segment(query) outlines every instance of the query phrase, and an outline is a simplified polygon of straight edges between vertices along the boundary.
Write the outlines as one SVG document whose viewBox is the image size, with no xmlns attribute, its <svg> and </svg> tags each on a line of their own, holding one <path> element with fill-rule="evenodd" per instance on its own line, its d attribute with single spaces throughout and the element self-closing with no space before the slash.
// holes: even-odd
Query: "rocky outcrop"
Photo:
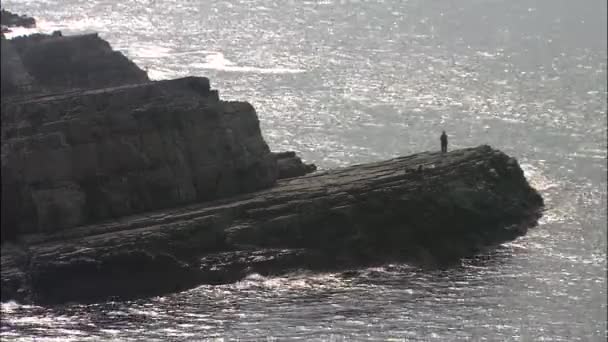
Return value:
<svg viewBox="0 0 608 342">
<path fill-rule="evenodd" d="M 36 92 L 60 92 L 78 89 L 92 89 L 147 82 L 149 81 L 147 74 L 121 53 L 113 50 L 108 42 L 102 39 L 96 34 L 69 36 L 64 36 L 59 33 L 55 33 L 51 35 L 41 34 L 19 37 L 2 41 L 2 71 L 10 71 L 10 77 L 3 77 L 2 95 L 20 95 Z M 13 71 L 10 65 L 4 63 L 19 64 L 24 68 Z M 27 87 L 23 87 L 23 82 L 13 81 L 14 79 L 21 80 L 27 75 L 28 80 Z M 4 49 L 10 49 L 10 59 L 5 59 Z M 13 60 L 19 59 L 18 63 Z"/>
<path fill-rule="evenodd" d="M 2 40 L 2 98 L 1 107 L 2 217 L 1 279 L 2 301 L 12 299 L 45 303 L 141 297 L 183 290 L 203 283 L 214 284 L 235 281 L 249 273 L 276 274 L 295 269 L 337 269 L 400 260 L 427 265 L 447 264 L 492 245 L 517 238 L 536 224 L 543 202 L 537 192 L 529 186 L 515 159 L 487 146 L 442 153 L 423 153 L 391 160 L 310 174 L 317 167 L 303 163 L 293 152 L 271 153 L 262 137 L 255 109 L 246 102 L 222 102 L 207 78 L 195 77 L 150 83 L 144 72 L 96 35 L 63 37 L 59 32 L 52 34 Z"/>
<path fill-rule="evenodd" d="M 273 185 L 278 177 L 277 161 L 262 137 L 256 112 L 249 103 L 220 101 L 216 90 L 211 90 L 207 78 L 188 77 L 182 79 L 27 98 L 7 98 L 2 100 L 2 239 L 26 233 L 47 232 L 142 212 L 220 198 L 261 189 Z"/>
<path fill-rule="evenodd" d="M 381 162 L 353 166 L 280 181 L 272 188 L 223 200 L 125 218 L 111 222 L 59 231 L 51 234 L 23 235 L 12 248 L 2 250 L 2 300 L 15 299 L 43 302 L 86 301 L 113 297 L 138 297 L 177 291 L 203 283 L 215 284 L 234 281 L 249 273 L 276 274 L 295 269 L 323 269 L 359 266 L 395 260 L 403 260 L 428 264 L 441 264 L 475 253 L 482 248 L 514 239 L 536 224 L 544 201 L 527 182 L 516 160 L 487 145 L 445 153 L 422 153 Z"/>
<path fill-rule="evenodd" d="M 23 15 L 14 14 L 4 9 L 0 9 L 0 25 L 8 27 L 20 27 L 31 28 L 36 26 L 36 22 L 34 18 Z"/>
<path fill-rule="evenodd" d="M 24 66 L 18 53 L 11 42 L 3 38 L 0 41 L 1 46 L 0 47 L 1 60 L 0 67 L 0 77 L 1 81 L 0 88 L 0 93 L 3 96 L 9 94 L 14 94 L 20 92 L 30 92 L 33 84 L 33 79 Z"/>
<path fill-rule="evenodd" d="M 272 154 L 276 157 L 278 169 L 278 178 L 281 179 L 296 177 L 302 176 L 308 174 L 317 170 L 316 164 L 306 164 L 297 156 L 295 152 L 291 151 L 285 152 L 276 152 Z"/>
</svg>

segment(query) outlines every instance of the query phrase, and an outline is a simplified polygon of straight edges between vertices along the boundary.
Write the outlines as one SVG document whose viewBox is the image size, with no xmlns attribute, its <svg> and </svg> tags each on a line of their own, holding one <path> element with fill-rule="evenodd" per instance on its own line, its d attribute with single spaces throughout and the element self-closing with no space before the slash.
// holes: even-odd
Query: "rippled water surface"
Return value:
<svg viewBox="0 0 608 342">
<path fill-rule="evenodd" d="M 273 150 L 295 150 L 324 169 L 438 148 L 438 132 L 447 130 L 452 148 L 488 143 L 518 158 L 532 184 L 541 191 L 548 209 L 540 225 L 523 238 L 447 271 L 421 271 L 401 264 L 369 269 L 355 275 L 297 273 L 277 278 L 253 276 L 233 285 L 204 286 L 179 294 L 145 300 L 47 308 L 2 303 L 1 340 L 41 341 L 130 340 L 153 341 L 211 339 L 349 341 L 353 340 L 606 341 L 606 150 L 606 0 L 437 0 L 317 1 L 241 0 L 219 1 L 5 0 L 2 5 L 11 10 L 36 16 L 43 31 L 61 30 L 66 34 L 94 30 L 158 79 L 192 75 L 208 76 L 223 98 L 251 101 L 258 111 L 264 135 Z"/>
</svg>

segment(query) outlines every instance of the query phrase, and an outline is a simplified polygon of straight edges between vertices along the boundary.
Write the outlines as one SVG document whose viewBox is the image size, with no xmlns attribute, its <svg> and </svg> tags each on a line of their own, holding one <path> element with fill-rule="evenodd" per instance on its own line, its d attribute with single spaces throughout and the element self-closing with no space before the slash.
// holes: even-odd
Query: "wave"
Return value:
<svg viewBox="0 0 608 342">
<path fill-rule="evenodd" d="M 306 71 L 302 69 L 280 67 L 266 68 L 250 66 L 240 66 L 225 58 L 223 53 L 219 52 L 212 52 L 205 57 L 205 63 L 193 63 L 189 65 L 194 68 L 217 70 L 231 72 L 259 73 L 262 74 L 287 74 L 302 73 Z"/>
</svg>

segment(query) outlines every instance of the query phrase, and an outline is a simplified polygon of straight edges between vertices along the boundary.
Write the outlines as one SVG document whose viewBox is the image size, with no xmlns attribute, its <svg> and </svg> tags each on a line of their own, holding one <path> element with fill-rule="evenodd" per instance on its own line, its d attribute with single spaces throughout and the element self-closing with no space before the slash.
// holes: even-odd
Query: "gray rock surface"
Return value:
<svg viewBox="0 0 608 342">
<path fill-rule="evenodd" d="M 33 78 L 25 68 L 19 55 L 13 44 L 8 40 L 1 38 L 0 41 L 1 46 L 0 47 L 1 60 L 0 67 L 0 76 L 1 80 L 0 87 L 0 93 L 4 96 L 8 94 L 14 94 L 20 92 L 30 92 L 33 84 Z"/>
<path fill-rule="evenodd" d="M 35 234 L 23 236 L 9 248 L 2 248 L 2 300 L 15 299 L 41 302 L 88 301 L 117 296 L 123 298 L 154 295 L 181 290 L 203 283 L 215 284 L 235 281 L 249 273 L 278 274 L 295 269 L 334 269 L 401 260 L 427 265 L 441 265 L 475 253 L 486 247 L 514 239 L 535 225 L 543 205 L 542 198 L 527 182 L 516 160 L 486 145 L 447 153 L 422 153 L 386 161 L 352 166 L 279 181 L 273 188 L 222 200 L 122 218 L 116 221 L 64 230 L 49 234 Z"/>
<path fill-rule="evenodd" d="M 108 87 L 145 82 L 149 81 L 147 74 L 121 53 L 113 50 L 108 42 L 102 39 L 96 34 L 92 34 L 69 36 L 62 36 L 59 32 L 51 35 L 40 34 L 18 37 L 8 40 L 2 38 L 2 69 L 3 73 L 2 84 L 2 95 L 22 95 L 31 93 L 60 92 L 78 89 L 88 89 Z M 12 65 L 19 65 L 19 69 L 13 69 Z M 6 59 L 4 49 L 9 50 Z"/>
<path fill-rule="evenodd" d="M 198 201 L 211 200 L 272 186 L 278 177 L 277 162 L 262 137 L 256 112 L 249 103 L 220 101 L 216 90 L 211 90 L 207 78 L 188 77 L 181 79 L 26 98 L 2 98 L 2 239 L 25 233 L 47 232 L 151 210 L 177 206 Z"/>
<path fill-rule="evenodd" d="M 277 274 L 294 269 L 340 269 L 398 260 L 433 266 L 448 264 L 492 245 L 514 239 L 535 225 L 543 206 L 542 198 L 530 187 L 515 160 L 487 146 L 441 153 L 422 153 L 396 159 L 310 174 L 317 167 L 303 163 L 293 152 L 271 153 L 262 137 L 255 109 L 246 102 L 223 102 L 206 78 L 194 77 L 150 83 L 144 72 L 96 35 L 64 37 L 57 33 L 2 41 L 1 160 L 2 164 L 1 285 L 2 301 L 12 299 L 37 302 L 96 301 L 111 297 L 130 298 L 174 292 L 204 283 L 215 284 L 235 281 L 249 273 Z"/>
<path fill-rule="evenodd" d="M 292 150 L 287 152 L 274 152 L 273 154 L 276 158 L 278 166 L 278 170 L 279 174 L 277 178 L 282 179 L 302 176 L 308 174 L 317 170 L 316 164 L 306 164 Z"/>
</svg>

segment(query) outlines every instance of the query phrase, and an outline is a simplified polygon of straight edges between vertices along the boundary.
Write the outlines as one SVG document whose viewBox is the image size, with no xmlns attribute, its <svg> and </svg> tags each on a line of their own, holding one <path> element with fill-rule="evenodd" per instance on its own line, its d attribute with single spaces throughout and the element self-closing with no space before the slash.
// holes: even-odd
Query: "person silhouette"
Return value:
<svg viewBox="0 0 608 342">
<path fill-rule="evenodd" d="M 445 132 L 446 131 L 442 131 L 442 133 L 440 137 L 441 147 L 441 151 L 442 153 L 446 153 L 447 152 L 448 138 Z"/>
</svg>

